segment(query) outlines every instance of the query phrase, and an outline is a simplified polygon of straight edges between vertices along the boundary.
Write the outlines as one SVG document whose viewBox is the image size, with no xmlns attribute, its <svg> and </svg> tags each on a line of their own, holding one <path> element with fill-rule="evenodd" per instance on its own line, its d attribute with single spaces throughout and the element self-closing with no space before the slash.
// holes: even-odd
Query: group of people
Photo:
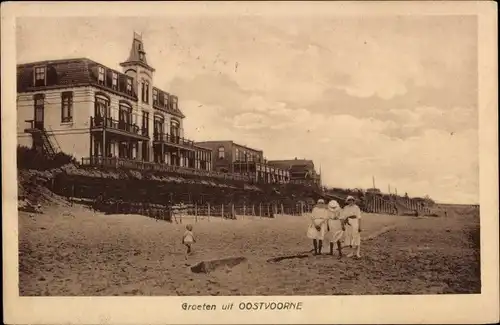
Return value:
<svg viewBox="0 0 500 325">
<path fill-rule="evenodd" d="M 361 210 L 355 203 L 354 197 L 348 196 L 346 200 L 347 205 L 342 209 L 337 201 L 331 200 L 327 205 L 323 199 L 319 199 L 316 205 L 311 212 L 311 221 L 308 227 L 307 233 L 307 237 L 313 240 L 314 255 L 322 254 L 323 242 L 328 241 L 330 245 L 330 254 L 334 256 L 334 246 L 336 245 L 338 253 L 338 258 L 343 258 L 343 247 L 347 247 L 352 249 L 347 256 L 352 257 L 360 258 L 361 229 Z"/>
</svg>

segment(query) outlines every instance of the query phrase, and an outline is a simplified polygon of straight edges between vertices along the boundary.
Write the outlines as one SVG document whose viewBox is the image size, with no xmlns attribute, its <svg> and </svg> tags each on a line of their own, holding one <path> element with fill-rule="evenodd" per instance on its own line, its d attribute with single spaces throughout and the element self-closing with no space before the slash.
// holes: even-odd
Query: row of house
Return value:
<svg viewBox="0 0 500 325">
<path fill-rule="evenodd" d="M 71 154 L 85 165 L 101 165 L 112 160 L 124 162 L 144 162 L 195 171 L 202 174 L 221 173 L 232 175 L 243 175 L 247 179 L 265 183 L 311 181 L 319 184 L 320 176 L 315 172 L 313 162 L 295 159 L 288 161 L 266 161 L 262 151 L 227 141 L 194 142 L 185 136 L 183 126 L 184 115 L 179 107 L 177 96 L 153 85 L 155 69 L 148 63 L 142 37 L 134 32 L 131 49 L 127 60 L 121 63 L 122 71 L 118 71 L 87 58 L 53 60 L 17 65 L 17 90 L 18 144 L 54 153 L 58 150 Z"/>
</svg>

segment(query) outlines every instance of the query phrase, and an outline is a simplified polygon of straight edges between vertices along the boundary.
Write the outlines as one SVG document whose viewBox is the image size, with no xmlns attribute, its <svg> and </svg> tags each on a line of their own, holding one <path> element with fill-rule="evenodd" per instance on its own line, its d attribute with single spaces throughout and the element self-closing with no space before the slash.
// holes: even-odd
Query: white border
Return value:
<svg viewBox="0 0 500 325">
<path fill-rule="evenodd" d="M 2 4 L 2 153 L 4 293 L 5 322 L 10 324 L 109 323 L 131 324 L 142 323 L 157 324 L 164 323 L 195 324 L 216 323 L 220 324 L 239 323 L 245 324 L 258 323 L 440 323 L 480 323 L 499 321 L 498 240 L 498 159 L 497 60 L 496 2 L 418 2 L 360 2 L 250 2 L 187 3 L 133 2 L 81 3 L 20 3 L 10 2 Z M 477 15 L 479 19 L 479 101 L 481 248 L 482 293 L 478 295 L 377 296 L 352 296 L 330 297 L 323 296 L 293 297 L 110 297 L 58 298 L 54 297 L 32 298 L 18 296 L 18 231 L 16 201 L 17 197 L 15 148 L 16 144 L 16 95 L 15 16 L 142 16 L 146 19 L 151 16 L 240 15 L 324 15 L 332 13 L 336 15 Z M 249 301 L 303 301 L 303 311 L 263 311 L 259 312 L 223 311 L 185 312 L 180 307 L 182 302 L 199 303 L 218 303 Z"/>
</svg>

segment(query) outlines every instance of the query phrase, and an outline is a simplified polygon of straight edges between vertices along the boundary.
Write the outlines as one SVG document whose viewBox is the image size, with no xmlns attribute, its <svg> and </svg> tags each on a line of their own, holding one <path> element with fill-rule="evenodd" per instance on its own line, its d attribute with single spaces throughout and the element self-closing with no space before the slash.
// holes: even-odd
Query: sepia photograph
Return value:
<svg viewBox="0 0 500 325">
<path fill-rule="evenodd" d="M 211 5 L 196 3 L 163 4 L 166 14 L 95 15 L 73 10 L 71 14 L 15 16 L 11 39 L 16 43 L 9 69 L 14 109 L 9 109 L 16 132 L 7 155 L 12 156 L 12 193 L 17 242 L 17 294 L 20 298 L 65 297 L 178 297 L 177 312 L 196 313 L 233 309 L 245 313 L 268 311 L 287 313 L 306 308 L 306 301 L 293 297 L 378 296 L 414 297 L 425 295 L 476 297 L 485 293 L 485 271 L 498 275 L 498 239 L 485 238 L 481 228 L 490 227 L 489 235 L 498 231 L 498 184 L 480 190 L 482 150 L 499 143 L 495 133 L 481 137 L 480 108 L 480 19 L 478 14 L 339 14 L 332 10 L 284 14 L 283 9 L 307 4 L 282 2 L 266 13 L 264 4 L 241 3 L 241 13 L 224 13 L 222 3 L 196 13 L 190 9 Z M 495 268 L 484 269 L 484 244 L 496 251 L 488 251 Z M 493 106 L 489 129 L 497 132 L 497 105 Z M 210 302 L 215 297 L 241 297 L 236 300 Z M 494 147 L 487 159 L 497 166 Z M 187 299 L 203 296 L 207 298 L 193 302 Z M 252 295 L 269 299 L 249 300 Z M 498 288 L 493 296 L 498 304 Z"/>
</svg>

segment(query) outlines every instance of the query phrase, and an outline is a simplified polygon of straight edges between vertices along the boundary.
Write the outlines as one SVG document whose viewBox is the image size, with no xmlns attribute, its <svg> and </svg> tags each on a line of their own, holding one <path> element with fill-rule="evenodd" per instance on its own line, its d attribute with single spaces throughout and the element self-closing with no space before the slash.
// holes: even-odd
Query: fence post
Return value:
<svg viewBox="0 0 500 325">
<path fill-rule="evenodd" d="M 284 215 L 284 207 L 282 203 L 281 204 L 281 214 Z"/>
<path fill-rule="evenodd" d="M 221 215 L 223 221 L 224 219 L 224 204 L 222 204 L 221 207 Z"/>
<path fill-rule="evenodd" d="M 246 216 L 246 205 L 244 202 L 243 209 L 243 216 Z"/>
<path fill-rule="evenodd" d="M 302 200 L 300 203 L 301 209 L 300 211 L 302 216 L 304 213 L 304 206 Z"/>
<path fill-rule="evenodd" d="M 259 215 L 262 219 L 262 203 L 259 203 Z"/>
<path fill-rule="evenodd" d="M 231 218 L 235 218 L 235 211 L 234 204 L 232 204 L 231 207 Z"/>
<path fill-rule="evenodd" d="M 255 216 L 255 207 L 256 206 L 252 205 L 252 216 Z"/>
<path fill-rule="evenodd" d="M 210 212 L 211 214 L 210 207 L 210 203 L 207 203 L 207 210 L 208 208 L 207 212 L 207 216 L 209 222 L 210 220 Z"/>
<path fill-rule="evenodd" d="M 195 203 L 195 208 L 194 206 L 195 212 L 194 210 L 195 214 L 195 222 L 199 221 L 198 220 L 197 215 L 198 217 L 197 212 L 197 203 Z"/>
</svg>

